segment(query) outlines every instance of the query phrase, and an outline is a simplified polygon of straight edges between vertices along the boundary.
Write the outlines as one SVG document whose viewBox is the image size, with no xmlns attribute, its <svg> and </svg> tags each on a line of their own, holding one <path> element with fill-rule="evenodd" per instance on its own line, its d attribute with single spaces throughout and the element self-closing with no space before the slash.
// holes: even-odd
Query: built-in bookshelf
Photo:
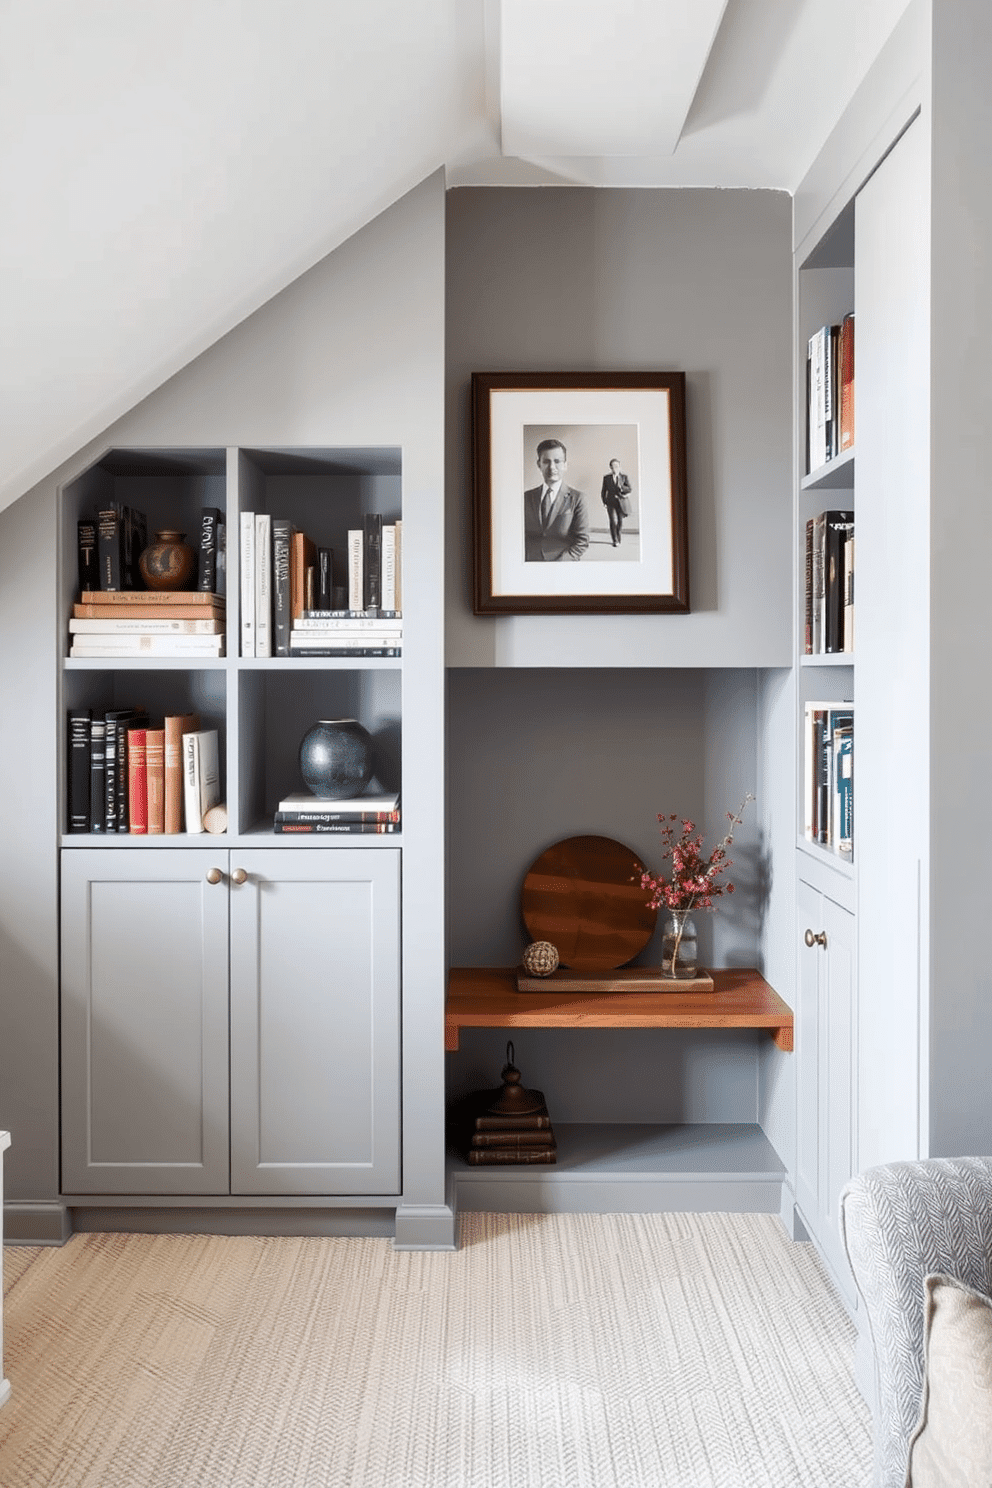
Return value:
<svg viewBox="0 0 992 1488">
<path fill-rule="evenodd" d="M 837 867 L 849 872 L 856 854 L 856 755 L 853 720 L 855 654 L 855 556 L 856 364 L 855 360 L 854 201 L 844 208 L 798 266 L 796 287 L 797 439 L 796 516 L 797 614 L 797 846 L 812 858 L 826 857 Z M 834 716 L 845 720 L 843 774 L 838 773 L 832 732 L 824 746 L 822 728 Z M 845 830 L 841 836 L 833 829 L 842 796 Z"/>
<path fill-rule="evenodd" d="M 398 449 L 111 450 L 63 490 L 61 574 L 64 844 L 138 847 L 184 846 L 195 840 L 200 825 L 150 833 L 134 830 L 127 808 L 127 764 L 117 771 L 124 800 L 108 830 L 97 811 L 83 811 L 73 761 L 81 758 L 88 717 L 101 725 L 110 714 L 137 715 L 119 726 L 118 763 L 127 746 L 127 722 L 159 730 L 169 718 L 217 739 L 219 797 L 227 811 L 212 820 L 227 844 L 263 838 L 275 847 L 295 839 L 272 831 L 279 802 L 302 787 L 296 752 L 305 733 L 320 718 L 357 718 L 370 731 L 376 748 L 371 792 L 397 795 L 401 788 L 402 508 Z M 186 592 L 146 592 L 136 566 L 139 547 L 161 530 L 185 534 L 199 566 Z M 117 511 L 128 529 L 126 567 L 110 576 L 87 577 L 87 529 L 98 534 L 100 513 Z M 365 829 L 354 840 L 365 847 L 380 839 Z M 336 831 L 334 846 L 350 846 L 350 834 Z M 218 591 L 218 546 L 224 558 Z M 399 822 L 389 824 L 393 846 Z"/>
</svg>

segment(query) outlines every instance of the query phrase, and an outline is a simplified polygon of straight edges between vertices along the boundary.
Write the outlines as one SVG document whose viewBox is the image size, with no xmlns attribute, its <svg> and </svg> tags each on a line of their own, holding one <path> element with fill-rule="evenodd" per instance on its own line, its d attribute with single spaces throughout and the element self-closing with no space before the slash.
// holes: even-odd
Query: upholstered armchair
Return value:
<svg viewBox="0 0 992 1488">
<path fill-rule="evenodd" d="M 920 1418 L 925 1389 L 933 1391 L 924 1371 L 935 1307 L 934 1284 L 925 1285 L 926 1276 L 942 1275 L 966 1286 L 949 1290 L 977 1310 L 979 1347 L 986 1347 L 992 1320 L 992 1305 L 986 1302 L 992 1290 L 992 1157 L 967 1157 L 887 1164 L 866 1170 L 845 1186 L 840 1203 L 841 1230 L 849 1262 L 865 1308 L 875 1360 L 874 1446 L 875 1488 L 906 1488 L 910 1446 Z M 992 1416 L 992 1396 L 978 1394 L 979 1407 L 968 1412 L 969 1423 L 982 1414 L 981 1400 L 985 1399 L 984 1419 L 973 1423 L 988 1433 Z M 963 1376 L 981 1387 L 981 1354 L 977 1374 L 971 1354 Z M 934 1481 L 917 1467 L 915 1445 L 913 1481 Z M 961 1398 L 960 1373 L 955 1383 L 955 1399 Z M 984 1295 L 968 1298 L 965 1288 Z"/>
</svg>

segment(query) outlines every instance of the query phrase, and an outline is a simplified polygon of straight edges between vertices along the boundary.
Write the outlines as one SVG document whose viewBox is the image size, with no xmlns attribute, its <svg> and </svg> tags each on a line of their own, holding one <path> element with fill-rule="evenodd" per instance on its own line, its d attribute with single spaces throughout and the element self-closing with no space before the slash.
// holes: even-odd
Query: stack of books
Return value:
<svg viewBox="0 0 992 1488">
<path fill-rule="evenodd" d="M 225 655 L 225 598 L 213 592 L 202 591 L 84 590 L 69 621 L 70 657 L 119 658 L 150 656 L 208 659 Z"/>
<path fill-rule="evenodd" d="M 497 1092 L 487 1092 L 470 1100 L 467 1110 L 470 1126 L 467 1160 L 471 1165 L 556 1164 L 557 1146 L 544 1096 L 540 1091 L 524 1089 L 520 1083 L 520 1073 L 513 1063 L 512 1042 L 507 1049 L 507 1062 L 502 1071 L 503 1087 Z"/>
<path fill-rule="evenodd" d="M 398 655 L 402 601 L 402 521 L 384 523 L 381 514 L 366 514 L 362 527 L 347 531 L 347 554 L 336 559 L 334 549 L 320 546 L 287 518 L 247 510 L 240 514 L 240 639 L 242 656 L 263 658 L 297 655 Z M 305 622 L 336 622 L 342 620 L 372 621 L 364 641 L 347 633 L 359 627 Z M 329 632 L 316 639 L 316 631 Z"/>
<path fill-rule="evenodd" d="M 816 843 L 850 860 L 853 856 L 854 777 L 854 703 L 811 700 L 804 704 L 804 835 L 806 840 Z"/>
<path fill-rule="evenodd" d="M 400 832 L 399 793 L 373 795 L 369 794 L 347 799 L 320 798 L 308 791 L 289 794 L 279 802 L 274 817 L 274 831 L 278 834 L 295 833 L 300 834 L 345 833 L 384 834 Z"/>
<path fill-rule="evenodd" d="M 398 612 L 381 610 L 377 613 L 331 610 L 306 610 L 290 630 L 290 656 L 360 656 L 398 656 L 402 654 L 402 617 Z"/>
<path fill-rule="evenodd" d="M 854 589 L 855 527 L 854 512 L 850 510 L 828 510 L 807 521 L 805 529 L 805 577 L 804 650 L 807 655 L 847 653 L 854 651 Z"/>
<path fill-rule="evenodd" d="M 824 325 L 809 338 L 807 361 L 807 470 L 811 474 L 829 461 L 854 447 L 854 313 L 845 316 L 839 324 Z"/>
</svg>

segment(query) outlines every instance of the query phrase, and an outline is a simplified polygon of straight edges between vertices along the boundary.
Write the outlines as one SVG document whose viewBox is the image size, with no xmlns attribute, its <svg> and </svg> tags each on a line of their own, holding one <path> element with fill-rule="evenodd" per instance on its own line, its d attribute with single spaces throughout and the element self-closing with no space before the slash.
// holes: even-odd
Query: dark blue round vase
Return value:
<svg viewBox="0 0 992 1488">
<path fill-rule="evenodd" d="M 362 724 L 353 719 L 333 720 L 320 720 L 304 735 L 299 748 L 299 765 L 304 782 L 315 796 L 335 800 L 361 795 L 373 775 L 373 748 L 371 736 Z"/>
</svg>

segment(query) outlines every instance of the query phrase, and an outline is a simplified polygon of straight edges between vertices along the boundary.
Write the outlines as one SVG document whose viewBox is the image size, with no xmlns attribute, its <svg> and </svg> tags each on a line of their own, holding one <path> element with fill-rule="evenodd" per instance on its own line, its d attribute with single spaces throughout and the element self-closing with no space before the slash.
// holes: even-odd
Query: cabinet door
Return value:
<svg viewBox="0 0 992 1488">
<path fill-rule="evenodd" d="M 107 849 L 68 849 L 62 852 L 62 1189 L 68 1194 L 223 1194 L 228 1192 L 228 898 L 225 878 L 213 885 L 206 879 L 210 867 L 226 868 L 226 853 L 180 850 Z"/>
<path fill-rule="evenodd" d="M 231 923 L 232 1191 L 244 1194 L 389 1194 L 399 1191 L 400 854 L 398 850 L 338 849 L 232 852 Z M 238 885 L 239 868 L 248 876 Z"/>
<path fill-rule="evenodd" d="M 841 1246 L 838 1222 L 838 1201 L 841 1190 L 854 1171 L 856 1037 L 855 1032 L 855 916 L 800 879 L 798 897 L 800 945 L 799 1004 L 796 1037 L 797 1071 L 797 1202 L 842 1290 L 853 1299 L 853 1289 Z M 804 942 L 807 929 L 826 940 L 809 946 Z"/>
</svg>

